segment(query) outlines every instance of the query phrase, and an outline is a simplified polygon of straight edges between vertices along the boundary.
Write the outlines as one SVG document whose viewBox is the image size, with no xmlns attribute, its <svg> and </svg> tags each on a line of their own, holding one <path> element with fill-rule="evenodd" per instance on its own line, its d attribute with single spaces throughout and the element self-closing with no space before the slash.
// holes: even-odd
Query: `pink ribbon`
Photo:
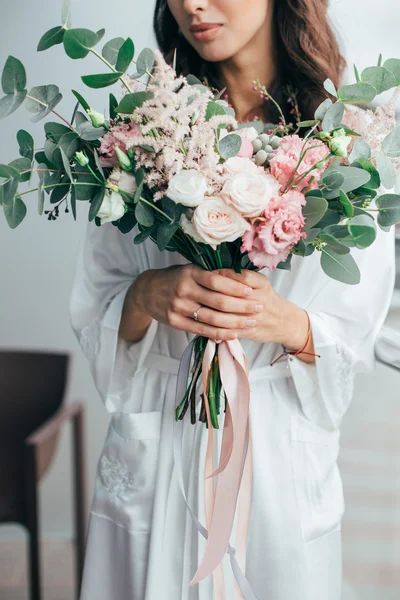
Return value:
<svg viewBox="0 0 400 600">
<path fill-rule="evenodd" d="M 247 537 L 251 497 L 251 441 L 249 415 L 250 393 L 248 376 L 249 372 L 248 361 L 239 340 L 218 343 L 218 357 L 221 381 L 227 398 L 227 405 L 219 464 L 217 469 L 213 472 L 214 430 L 212 426 L 210 408 L 207 393 L 211 367 L 216 348 L 216 342 L 208 340 L 203 359 L 202 372 L 204 400 L 208 426 L 208 439 L 205 466 L 205 509 L 208 533 L 207 545 L 200 565 L 190 585 L 194 585 L 213 572 L 215 600 L 226 600 L 223 571 L 221 562 L 228 548 L 238 501 L 239 505 L 237 532 L 236 557 L 241 570 L 245 572 Z M 243 597 L 235 581 L 235 600 L 241 600 Z M 215 491 L 213 478 L 218 475 Z"/>
</svg>

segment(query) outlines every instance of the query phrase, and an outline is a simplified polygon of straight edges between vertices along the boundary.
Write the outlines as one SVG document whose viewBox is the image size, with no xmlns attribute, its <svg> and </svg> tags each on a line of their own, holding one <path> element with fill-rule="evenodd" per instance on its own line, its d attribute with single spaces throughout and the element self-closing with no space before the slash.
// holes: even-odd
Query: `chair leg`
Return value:
<svg viewBox="0 0 400 600">
<path fill-rule="evenodd" d="M 80 598 L 80 591 L 82 580 L 85 551 L 86 525 L 86 479 L 84 437 L 84 415 L 82 410 L 73 416 L 73 456 L 74 478 L 74 503 L 76 559 L 77 600 Z"/>
<path fill-rule="evenodd" d="M 29 575 L 30 600 L 41 600 L 40 571 L 40 550 L 39 529 L 38 506 L 36 467 L 36 454 L 34 446 L 28 446 L 26 457 L 26 523 L 29 535 L 28 553 Z"/>
</svg>

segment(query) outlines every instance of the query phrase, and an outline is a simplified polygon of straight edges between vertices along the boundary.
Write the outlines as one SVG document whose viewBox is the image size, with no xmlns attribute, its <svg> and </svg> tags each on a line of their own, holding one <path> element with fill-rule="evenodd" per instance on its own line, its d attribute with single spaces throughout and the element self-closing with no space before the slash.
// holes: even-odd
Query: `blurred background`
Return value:
<svg viewBox="0 0 400 600">
<path fill-rule="evenodd" d="M 345 489 L 346 511 L 343 524 L 344 581 L 343 600 L 399 600 L 400 590 L 400 371 L 379 361 L 374 373 L 357 377 L 354 399 L 343 422 L 339 464 Z M 14 232 L 9 229 L 4 218 L 0 218 L 1 289 L 0 344 L 2 348 L 68 352 L 72 355 L 65 401 L 81 399 L 85 407 L 86 463 L 88 478 L 87 511 L 91 497 L 96 466 L 109 419 L 96 391 L 85 359 L 70 327 L 68 316 L 69 297 L 86 219 L 84 211 L 79 212 L 77 222 L 68 214 L 60 214 L 60 218 L 51 222 L 36 213 L 36 195 L 32 193 L 29 217 Z M 2 68 L 9 53 L 18 57 L 27 68 L 28 86 L 56 83 L 65 97 L 58 110 L 67 116 L 72 114 L 74 103 L 70 88 L 82 90 L 81 75 L 97 71 L 97 61 L 93 56 L 81 61 L 71 61 L 58 46 L 40 55 L 36 53 L 37 42 L 45 31 L 59 24 L 61 1 L 43 0 L 40 4 L 27 0 L 3 0 L 9 6 L 1 11 L 0 64 Z M 71 545 L 74 528 L 72 482 L 71 425 L 67 423 L 59 440 L 56 458 L 40 485 L 40 532 L 43 542 L 41 549 L 46 600 L 69 600 L 73 598 L 74 572 Z M 376 63 L 381 51 L 384 58 L 399 57 L 398 29 L 400 6 L 397 0 L 331 0 L 331 16 L 350 67 L 354 61 L 360 69 Z M 74 27 L 106 28 L 106 39 L 131 36 L 137 48 L 156 46 L 151 29 L 154 0 L 113 0 L 112 5 L 92 0 L 72 0 L 72 18 Z M 19 525 L 4 525 L 0 525 L 0 600 L 20 600 L 28 598 L 26 587 L 27 560 L 25 550 L 26 534 Z M 43 123 L 31 124 L 27 113 L 22 109 L 0 124 L 0 163 L 6 163 L 19 154 L 15 134 L 20 127 L 27 129 L 39 143 L 42 137 Z M 397 288 L 386 324 L 381 348 L 377 349 L 379 359 L 389 362 L 396 351 L 400 365 L 400 230 L 397 244 L 398 264 Z M 85 88 L 85 96 L 89 102 L 95 98 L 97 107 L 105 106 L 108 92 L 94 92 Z"/>
</svg>

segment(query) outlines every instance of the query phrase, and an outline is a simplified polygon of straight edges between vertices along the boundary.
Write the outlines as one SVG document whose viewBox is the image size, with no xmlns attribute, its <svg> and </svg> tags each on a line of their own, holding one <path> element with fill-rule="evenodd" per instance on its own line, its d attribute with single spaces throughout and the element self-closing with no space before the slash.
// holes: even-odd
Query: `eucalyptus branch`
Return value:
<svg viewBox="0 0 400 600">
<path fill-rule="evenodd" d="M 51 184 L 44 186 L 40 186 L 36 188 L 29 190 L 20 193 L 15 195 L 15 198 L 20 197 L 39 190 L 40 189 L 44 190 L 48 189 L 52 188 L 51 189 L 62 186 L 78 185 L 83 186 L 101 187 L 105 187 L 104 185 L 96 184 L 88 182 L 66 182 L 64 183 L 55 184 Z"/>
<path fill-rule="evenodd" d="M 70 129 L 79 135 L 77 131 L 69 121 L 68 121 L 63 117 L 58 112 L 53 109 L 52 108 L 51 112 L 64 122 Z M 36 102 L 46 108 L 49 106 L 44 102 L 43 102 L 36 98 L 31 96 L 29 94 L 25 97 L 31 100 Z"/>
<path fill-rule="evenodd" d="M 93 54 L 103 62 L 112 72 L 117 73 L 117 71 L 110 62 L 105 59 L 102 55 L 92 48 L 91 47 L 90 52 Z M 119 78 L 130 94 L 131 92 L 132 94 L 132 90 L 130 87 L 126 82 L 123 77 L 123 76 L 119 77 Z"/>
</svg>

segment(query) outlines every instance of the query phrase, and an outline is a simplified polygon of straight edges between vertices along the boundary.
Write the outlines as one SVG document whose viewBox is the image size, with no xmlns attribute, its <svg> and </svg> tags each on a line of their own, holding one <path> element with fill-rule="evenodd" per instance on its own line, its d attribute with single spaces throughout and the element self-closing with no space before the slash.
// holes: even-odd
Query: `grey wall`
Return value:
<svg viewBox="0 0 400 600">
<path fill-rule="evenodd" d="M 81 209 L 77 224 L 70 215 L 61 214 L 58 221 L 50 222 L 37 214 L 35 193 L 28 200 L 29 218 L 13 232 L 0 215 L 1 295 L 0 326 L 0 343 L 1 347 L 65 350 L 73 353 L 73 364 L 67 400 L 82 398 L 87 406 L 88 460 L 90 483 L 92 487 L 96 464 L 108 421 L 108 416 L 97 395 L 87 365 L 69 325 L 68 316 L 68 301 L 77 255 L 85 224 L 85 214 Z M 59 1 L 43 0 L 40 4 L 29 0 L 8 0 L 9 10 L 2 14 L 0 45 L 0 66 L 10 53 L 21 59 L 27 68 L 29 85 L 56 83 L 65 95 L 61 108 L 63 114 L 70 115 L 75 104 L 69 89 L 84 90 L 87 99 L 96 98 L 100 109 L 106 104 L 106 94 L 90 93 L 79 80 L 80 75 L 101 71 L 101 66 L 94 57 L 74 62 L 67 58 L 61 48 L 57 47 L 39 55 L 35 51 L 37 43 L 43 32 L 59 23 Z M 398 40 L 398 19 L 390 17 L 397 9 L 397 0 L 381 0 L 379 6 L 372 0 L 335 0 L 332 5 L 332 13 L 347 53 L 362 68 L 374 63 L 380 51 L 387 57 L 399 55 Z M 132 36 L 138 48 L 154 44 L 151 29 L 151 19 L 154 1 L 130 0 L 115 0 L 111 3 L 73 0 L 73 26 L 95 29 L 106 27 L 108 39 L 117 36 Z M 41 487 L 42 528 L 46 536 L 69 536 L 72 529 L 70 491 L 70 452 L 67 431 L 62 438 L 56 461 Z M 33 126 L 24 110 L 19 110 L 17 114 L 0 124 L 0 163 L 8 162 L 18 155 L 15 133 L 21 127 L 28 129 L 40 143 L 42 136 L 42 123 Z M 0 528 L 0 539 L 20 535 L 18 528 L 10 526 Z M 384 394 L 389 381 L 382 377 L 380 388 Z"/>
</svg>

